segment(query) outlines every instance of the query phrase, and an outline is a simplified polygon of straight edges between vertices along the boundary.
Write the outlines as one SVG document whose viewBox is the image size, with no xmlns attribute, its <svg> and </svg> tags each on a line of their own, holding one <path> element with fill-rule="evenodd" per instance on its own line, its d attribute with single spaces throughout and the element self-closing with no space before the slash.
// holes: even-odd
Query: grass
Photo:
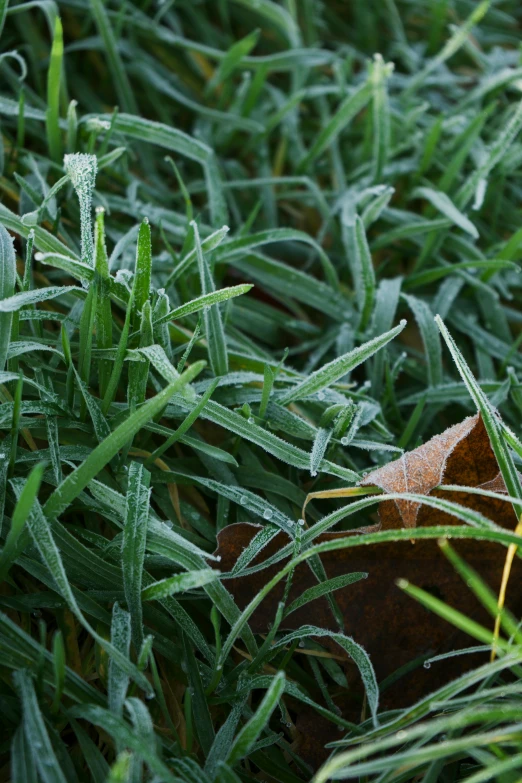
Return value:
<svg viewBox="0 0 522 783">
<path fill-rule="evenodd" d="M 358 665 L 367 694 L 354 724 L 335 705 L 347 695 L 344 670 L 321 646 L 324 629 L 278 630 L 284 606 L 265 639 L 248 625 L 256 604 L 299 563 L 327 551 L 381 541 L 445 536 L 492 540 L 513 556 L 520 535 L 482 526 L 470 510 L 430 497 L 432 507 L 456 512 L 459 527 L 373 532 L 319 544 L 313 539 L 349 513 L 358 527 L 374 519 L 379 496 L 356 498 L 359 478 L 479 409 L 515 508 L 520 514 L 521 323 L 522 9 L 518 0 L 370 0 L 262 0 L 0 1 L 0 431 L 0 724 L 0 781 L 58 783 L 324 781 L 339 777 L 367 781 L 518 781 L 522 774 L 522 653 L 519 619 L 504 613 L 486 629 L 413 584 L 398 582 L 409 595 L 470 634 L 470 648 L 493 650 L 497 657 L 405 709 L 383 710 L 371 662 L 355 637 L 331 634 Z M 280 528 L 290 534 L 289 560 L 243 612 L 235 604 L 215 556 L 217 532 L 237 520 L 265 524 L 260 547 Z M 331 757 L 313 771 L 302 749 L 302 711 L 330 722 Z M 464 581 L 495 616 L 495 597 L 446 543 L 444 551 Z M 354 487 L 349 509 L 341 509 L 323 493 Z M 337 584 L 312 587 L 299 602 L 333 592 Z M 306 507 L 311 529 L 297 525 L 308 493 L 318 493 Z M 236 567 L 246 572 L 256 550 L 250 549 Z"/>
</svg>

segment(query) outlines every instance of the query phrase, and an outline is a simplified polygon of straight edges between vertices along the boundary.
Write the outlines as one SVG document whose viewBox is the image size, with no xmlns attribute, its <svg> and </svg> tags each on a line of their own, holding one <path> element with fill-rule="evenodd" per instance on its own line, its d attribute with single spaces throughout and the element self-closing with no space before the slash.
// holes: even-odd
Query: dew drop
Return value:
<svg viewBox="0 0 522 783">
<path fill-rule="evenodd" d="M 298 520 L 298 525 L 303 526 L 304 526 L 305 522 L 306 521 L 302 518 Z"/>
<path fill-rule="evenodd" d="M 341 440 L 342 445 L 348 445 L 349 441 L 350 440 L 346 437 L 342 437 Z"/>
<path fill-rule="evenodd" d="M 305 646 L 305 643 L 302 639 L 299 643 L 299 647 L 302 648 L 306 647 Z"/>
<path fill-rule="evenodd" d="M 240 499 L 240 504 L 242 505 L 246 505 L 248 500 L 249 499 L 245 496 L 241 496 Z"/>
<path fill-rule="evenodd" d="M 263 512 L 263 517 L 265 520 L 269 520 L 272 518 L 273 514 L 272 510 L 268 508 L 266 508 Z"/>
<path fill-rule="evenodd" d="M 431 662 L 427 661 L 425 661 L 424 664 L 424 668 L 426 669 L 430 669 L 431 667 Z"/>
<path fill-rule="evenodd" d="M 325 395 L 324 391 L 319 391 L 317 395 L 318 399 L 321 400 L 321 401 L 325 399 Z"/>
<path fill-rule="evenodd" d="M 218 562 L 220 562 L 222 558 L 222 557 L 223 556 L 220 555 L 216 556 L 217 563 Z"/>
</svg>

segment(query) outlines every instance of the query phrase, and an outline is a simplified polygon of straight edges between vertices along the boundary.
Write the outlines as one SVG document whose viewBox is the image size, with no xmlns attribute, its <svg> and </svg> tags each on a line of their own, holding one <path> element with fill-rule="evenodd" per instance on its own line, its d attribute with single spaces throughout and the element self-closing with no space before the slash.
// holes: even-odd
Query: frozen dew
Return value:
<svg viewBox="0 0 522 783">
<path fill-rule="evenodd" d="M 240 497 L 240 504 L 242 505 L 246 505 L 248 501 L 248 500 L 247 496 L 244 495 Z"/>
<path fill-rule="evenodd" d="M 267 508 L 263 511 L 263 517 L 265 520 L 269 520 L 273 517 L 273 513 L 271 509 Z"/>
<path fill-rule="evenodd" d="M 298 520 L 297 524 L 300 526 L 304 526 L 305 522 L 306 521 L 302 518 Z"/>
<path fill-rule="evenodd" d="M 431 667 L 431 662 L 429 661 L 425 661 L 423 665 L 425 669 L 430 669 Z"/>
<path fill-rule="evenodd" d="M 341 440 L 342 445 L 348 445 L 349 441 L 348 437 L 342 437 Z"/>
<path fill-rule="evenodd" d="M 72 154 L 68 154 L 64 156 L 64 167 L 76 191 L 79 193 L 91 195 L 94 188 L 97 171 L 97 159 L 95 155 L 83 153 L 76 153 Z"/>
<path fill-rule="evenodd" d="M 92 198 L 97 172 L 97 159 L 95 155 L 83 153 L 65 154 L 64 161 L 64 168 L 72 183 L 77 195 L 80 206 L 81 252 L 82 260 L 90 266 L 94 266 L 94 249 L 91 214 Z"/>
</svg>

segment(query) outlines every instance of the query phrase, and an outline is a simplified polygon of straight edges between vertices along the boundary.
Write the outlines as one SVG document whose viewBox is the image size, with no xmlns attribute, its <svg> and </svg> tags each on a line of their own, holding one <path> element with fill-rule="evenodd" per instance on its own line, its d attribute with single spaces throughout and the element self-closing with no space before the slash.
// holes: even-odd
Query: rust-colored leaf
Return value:
<svg viewBox="0 0 522 783">
<path fill-rule="evenodd" d="M 361 486 L 377 486 L 389 493 L 407 492 L 425 495 L 429 494 L 440 484 L 458 484 L 475 487 L 495 480 L 500 472 L 481 418 L 478 414 L 468 418 L 393 462 L 372 472 L 361 482 Z M 403 501 L 388 501 L 380 504 L 379 513 L 383 529 L 397 528 L 403 526 L 407 528 L 415 528 L 420 510 L 427 508 L 418 503 Z M 463 505 L 470 505 L 465 500 Z M 441 512 L 435 512 L 439 517 Z"/>
<path fill-rule="evenodd" d="M 473 641 L 441 619 L 431 614 L 397 588 L 395 582 L 399 576 L 429 591 L 460 611 L 490 627 L 492 621 L 440 551 L 435 540 L 417 540 L 417 542 L 394 542 L 346 549 L 324 554 L 321 559 L 329 579 L 349 572 L 368 571 L 368 578 L 337 591 L 335 597 L 343 615 L 346 632 L 366 648 L 370 655 L 380 682 L 397 670 L 421 656 L 432 655 L 472 645 Z M 411 492 L 441 496 L 476 510 L 505 528 L 514 530 L 517 521 L 510 503 L 466 492 L 446 492 L 435 489 L 443 483 L 505 491 L 482 419 L 479 415 L 469 418 L 401 458 L 369 474 L 362 483 L 365 487 L 377 486 L 388 492 Z M 477 662 L 470 656 L 463 656 L 434 665 L 428 670 L 421 667 L 384 692 L 382 702 L 385 707 L 405 706 Z M 421 504 L 383 499 L 379 506 L 381 529 L 422 526 L 463 524 L 451 516 Z M 499 591 L 506 553 L 504 548 L 493 543 L 464 540 L 457 542 L 458 551 L 481 575 L 494 591 Z M 240 523 L 223 528 L 218 537 L 222 571 L 231 570 L 241 553 L 260 529 L 258 525 Z M 319 598 L 289 615 L 283 622 L 282 628 L 295 629 L 306 623 L 338 630 L 327 599 Z M 226 584 L 242 609 L 282 566 L 282 562 L 254 574 L 229 580 Z M 265 632 L 274 618 L 278 600 L 282 598 L 284 587 L 281 582 L 253 613 L 250 624 L 254 632 Z M 316 582 L 306 563 L 296 568 L 288 603 Z M 286 545 L 290 539 L 281 531 L 258 556 L 254 563 L 262 562 Z M 320 542 L 351 535 L 347 531 L 322 534 L 316 541 Z M 522 563 L 517 557 L 513 565 L 513 585 L 522 577 Z M 355 691 L 358 678 L 356 667 L 347 663 Z"/>
</svg>

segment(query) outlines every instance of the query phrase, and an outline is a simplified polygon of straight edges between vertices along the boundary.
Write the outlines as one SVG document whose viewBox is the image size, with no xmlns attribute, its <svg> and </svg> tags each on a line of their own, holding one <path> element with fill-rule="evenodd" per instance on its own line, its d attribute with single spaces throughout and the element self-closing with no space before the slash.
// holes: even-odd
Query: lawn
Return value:
<svg viewBox="0 0 522 783">
<path fill-rule="evenodd" d="M 321 783 L 342 778 L 368 783 L 519 782 L 522 778 L 522 554 L 522 353 L 522 4 L 514 0 L 0 0 L 0 783 Z"/>
</svg>

